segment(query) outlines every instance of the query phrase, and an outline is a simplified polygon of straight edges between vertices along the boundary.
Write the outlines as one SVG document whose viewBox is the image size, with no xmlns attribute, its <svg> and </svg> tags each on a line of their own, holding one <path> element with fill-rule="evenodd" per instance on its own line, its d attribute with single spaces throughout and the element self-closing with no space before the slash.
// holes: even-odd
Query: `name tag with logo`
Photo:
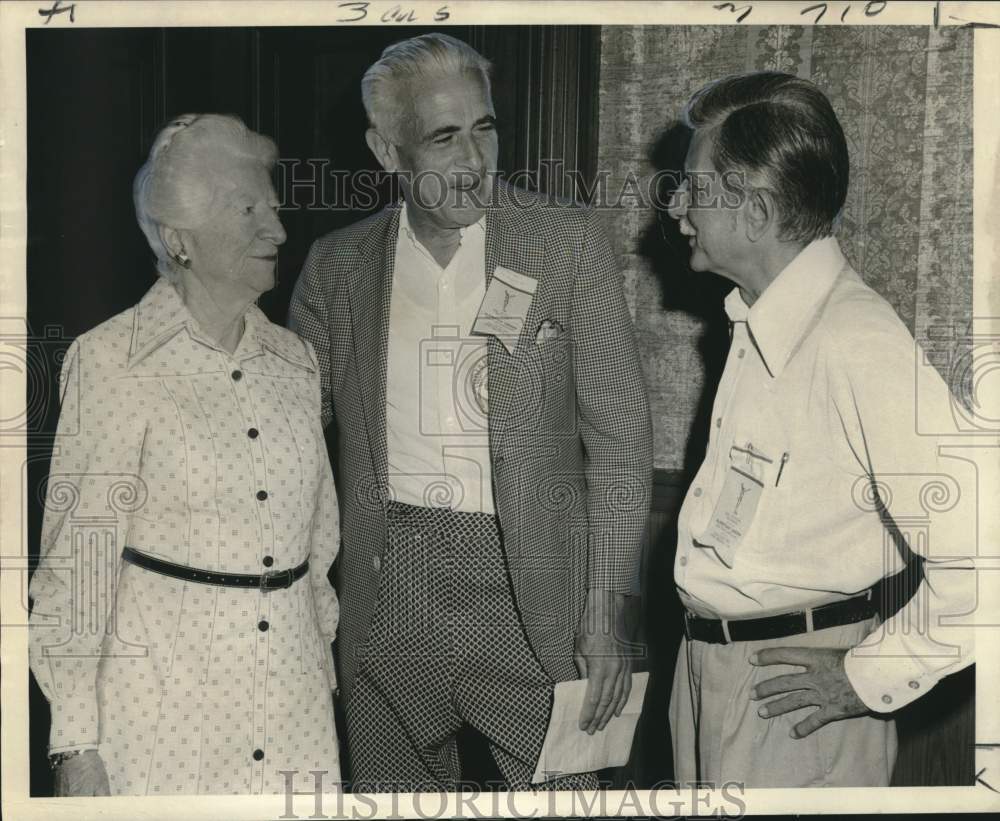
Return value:
<svg viewBox="0 0 1000 821">
<path fill-rule="evenodd" d="M 697 541 L 701 545 L 711 547 L 726 566 L 731 568 L 737 547 L 750 527 L 760 500 L 763 484 L 760 479 L 736 466 L 730 466 L 722 490 L 711 517 L 709 526 Z"/>
<path fill-rule="evenodd" d="M 502 342 L 509 353 L 513 353 L 537 287 L 537 281 L 533 278 L 497 265 L 472 328 L 472 334 L 495 336 Z"/>
</svg>

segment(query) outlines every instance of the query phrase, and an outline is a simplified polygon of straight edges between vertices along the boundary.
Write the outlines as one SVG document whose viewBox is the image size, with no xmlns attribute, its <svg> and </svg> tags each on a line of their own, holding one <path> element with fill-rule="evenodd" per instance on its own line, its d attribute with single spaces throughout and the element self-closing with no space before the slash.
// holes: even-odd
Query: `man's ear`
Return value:
<svg viewBox="0 0 1000 821">
<path fill-rule="evenodd" d="M 368 146 L 382 167 L 389 172 L 397 171 L 399 163 L 395 146 L 374 128 L 369 128 L 366 132 L 365 138 Z"/>
<path fill-rule="evenodd" d="M 751 188 L 748 192 L 745 204 L 745 216 L 746 236 L 752 242 L 757 242 L 776 226 L 778 216 L 774 199 L 770 191 L 765 188 Z"/>
</svg>

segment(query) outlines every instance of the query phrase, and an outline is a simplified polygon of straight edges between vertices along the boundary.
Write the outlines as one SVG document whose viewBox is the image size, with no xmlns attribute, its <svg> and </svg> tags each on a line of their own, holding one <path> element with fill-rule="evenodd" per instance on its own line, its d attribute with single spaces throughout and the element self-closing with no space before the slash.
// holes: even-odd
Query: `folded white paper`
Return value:
<svg viewBox="0 0 1000 821">
<path fill-rule="evenodd" d="M 648 681 L 648 672 L 632 673 L 632 687 L 627 703 L 620 716 L 612 717 L 603 730 L 590 735 L 579 728 L 579 720 L 589 680 L 585 679 L 555 683 L 553 705 L 549 724 L 531 783 L 538 783 L 566 775 L 625 765 L 628 760 Z"/>
</svg>

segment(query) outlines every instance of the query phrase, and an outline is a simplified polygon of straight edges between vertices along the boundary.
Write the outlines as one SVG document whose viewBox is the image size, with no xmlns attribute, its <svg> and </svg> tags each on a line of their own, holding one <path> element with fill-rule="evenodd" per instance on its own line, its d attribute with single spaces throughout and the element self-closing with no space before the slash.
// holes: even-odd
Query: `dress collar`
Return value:
<svg viewBox="0 0 1000 821">
<path fill-rule="evenodd" d="M 189 336 L 200 343 L 221 350 L 216 343 L 203 333 L 174 286 L 164 278 L 160 277 L 138 303 L 135 310 L 128 362 L 129 367 L 136 365 L 171 340 L 181 331 L 186 331 Z M 271 323 L 257 305 L 250 305 L 245 314 L 245 331 L 233 357 L 242 360 L 261 354 L 265 348 L 292 364 L 310 370 L 314 369 L 302 340 Z"/>
</svg>

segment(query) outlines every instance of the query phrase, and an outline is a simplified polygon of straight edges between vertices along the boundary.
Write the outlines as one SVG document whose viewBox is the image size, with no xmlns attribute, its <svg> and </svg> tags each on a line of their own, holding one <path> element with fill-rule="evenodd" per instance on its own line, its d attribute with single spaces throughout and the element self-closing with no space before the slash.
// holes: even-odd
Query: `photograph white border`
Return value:
<svg viewBox="0 0 1000 821">
<path fill-rule="evenodd" d="M 39 11 L 53 8 L 53 0 L 0 1 L 0 217 L 0 317 L 26 315 L 26 136 L 25 29 L 42 27 L 299 26 L 372 25 L 397 6 L 416 10 L 416 25 L 587 24 L 642 25 L 810 25 L 802 10 L 816 1 L 786 2 L 736 0 L 732 9 L 720 2 L 607 2 L 603 0 L 489 0 L 370 0 L 365 21 L 342 23 L 341 18 L 357 15 L 337 0 L 211 0 L 207 2 L 60 0 L 59 7 L 75 6 L 71 23 L 68 10 L 46 18 Z M 2 797 L 4 814 L 11 819 L 157 818 L 228 819 L 288 818 L 286 796 L 53 798 L 29 798 L 27 636 L 21 604 L 27 579 L 21 548 L 26 534 L 25 446 L 4 441 L 0 453 L 0 628 L 2 727 Z M 977 25 L 974 37 L 974 192 L 973 317 L 1000 318 L 1000 134 L 1000 4 L 889 1 L 879 15 L 866 18 L 864 0 L 831 0 L 821 25 L 933 25 Z M 1000 809 L 1000 705 L 996 696 L 1000 662 L 995 627 L 984 633 L 977 650 L 976 769 L 981 782 L 971 787 L 859 789 L 756 789 L 741 794 L 748 814 L 987 811 Z M 413 795 L 343 797 L 341 817 L 464 817 L 577 815 L 656 815 L 733 814 L 739 806 L 712 791 L 610 791 L 590 810 L 571 794 L 485 794 L 474 801 L 454 795 L 431 794 L 415 801 Z M 0 419 L 15 419 L 24 408 L 24 373 L 0 372 Z M 1000 584 L 981 584 L 983 623 L 1000 624 Z M 981 545 L 1000 546 L 1000 517 L 989 509 L 979 527 Z M 981 480 L 981 499 L 1000 498 L 1000 452 L 995 465 Z M 312 794 L 295 796 L 293 814 L 304 819 L 314 814 Z M 980 558 L 983 570 L 1000 571 L 999 546 Z M 978 396 L 1000 410 L 1000 390 L 994 377 L 990 396 Z M 434 10 L 447 5 L 449 18 L 445 24 L 433 22 Z M 339 807 L 328 796 L 322 810 L 332 818 Z M 748 7 L 752 10 L 741 24 L 735 18 Z M 845 24 L 838 18 L 850 6 Z"/>
</svg>

